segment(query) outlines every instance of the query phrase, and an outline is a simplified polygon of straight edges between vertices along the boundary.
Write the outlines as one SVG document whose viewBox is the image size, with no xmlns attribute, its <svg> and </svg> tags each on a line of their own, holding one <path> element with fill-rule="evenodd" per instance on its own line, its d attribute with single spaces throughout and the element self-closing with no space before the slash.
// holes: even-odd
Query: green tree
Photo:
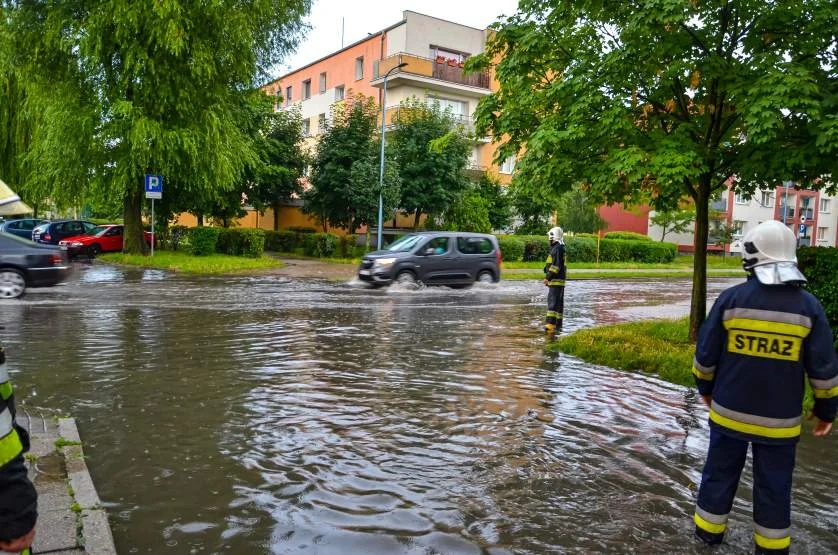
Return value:
<svg viewBox="0 0 838 555">
<path fill-rule="evenodd" d="M 143 177 L 147 172 L 164 175 L 164 195 L 212 198 L 217 192 L 233 190 L 247 165 L 256 161 L 257 153 L 247 129 L 248 110 L 256 81 L 266 79 L 268 69 L 293 48 L 303 28 L 302 19 L 310 9 L 310 0 L 270 0 L 244 3 L 137 0 L 62 1 L 38 0 L 0 0 L 12 32 L 14 58 L 19 74 L 26 74 L 26 100 L 28 113 L 40 113 L 42 118 L 27 155 L 35 183 L 49 189 L 56 202 L 73 202 L 96 181 L 116 190 L 122 198 L 126 233 L 124 247 L 127 252 L 144 252 L 146 245 L 142 235 Z"/>
<path fill-rule="evenodd" d="M 487 201 L 488 217 L 491 230 L 506 230 L 512 225 L 512 211 L 511 196 L 509 195 L 506 187 L 500 183 L 496 176 L 488 173 L 483 173 L 475 184 L 475 188 L 480 197 Z"/>
<path fill-rule="evenodd" d="M 466 172 L 472 142 L 456 123 L 449 112 L 441 110 L 437 101 L 431 105 L 414 97 L 402 103 L 394 121 L 394 128 L 391 139 L 396 160 L 399 166 L 402 186 L 399 206 L 405 213 L 414 215 L 414 229 L 418 228 L 421 214 L 442 214 L 469 184 Z"/>
<path fill-rule="evenodd" d="M 670 210 L 665 210 L 657 211 L 650 219 L 651 223 L 661 228 L 661 234 L 660 241 L 664 242 L 666 235 L 670 233 L 684 233 L 690 230 L 697 214 L 693 207 L 688 208 L 681 208 Z"/>
<path fill-rule="evenodd" d="M 490 218 L 490 203 L 476 187 L 469 187 L 457 201 L 452 203 L 441 216 L 432 218 L 432 227 L 442 230 L 475 232 L 480 233 L 489 233 L 493 230 Z"/>
<path fill-rule="evenodd" d="M 262 212 L 267 208 L 272 208 L 274 217 L 274 230 L 279 230 L 279 219 L 280 205 L 294 196 L 302 193 L 301 181 L 309 158 L 303 148 L 302 119 L 299 109 L 293 109 L 277 112 L 269 112 L 256 140 L 258 160 L 245 174 L 245 188 L 249 203 Z"/>
<path fill-rule="evenodd" d="M 598 213 L 596 205 L 591 202 L 587 194 L 579 187 L 575 187 L 560 197 L 557 207 L 557 223 L 566 231 L 577 233 L 595 233 L 605 228 L 605 223 Z"/>
<path fill-rule="evenodd" d="M 594 202 L 648 203 L 656 210 L 674 209 L 685 195 L 696 205 L 695 259 L 689 335 L 694 339 L 706 313 L 706 257 L 709 199 L 736 175 L 736 190 L 747 193 L 767 183 L 791 180 L 810 186 L 829 175 L 835 175 L 838 156 L 838 127 L 834 48 L 838 14 L 827 0 L 689 2 L 678 0 L 637 3 L 606 3 L 596 0 L 521 0 L 516 14 L 495 25 L 485 53 L 469 60 L 468 69 L 484 69 L 493 65 L 500 89 L 482 100 L 477 111 L 478 130 L 506 141 L 498 151 L 498 160 L 523 151 L 517 177 L 566 191 L 576 184 L 588 184 Z"/>
<path fill-rule="evenodd" d="M 515 227 L 515 234 L 534 235 L 544 234 L 551 226 L 550 222 L 560 197 L 560 192 L 543 184 L 519 178 L 515 173 L 509 187 L 509 194 L 514 211 L 520 223 Z"/>
<path fill-rule="evenodd" d="M 359 226 L 377 221 L 379 191 L 380 145 L 376 134 L 379 109 L 373 98 L 359 94 L 350 96 L 345 100 L 332 106 L 332 121 L 327 123 L 326 132 L 319 138 L 312 166 L 310 189 L 303 194 L 305 212 L 316 216 L 323 222 L 325 231 L 328 225 L 346 227 L 352 234 Z M 396 208 L 398 197 L 398 184 L 397 173 L 390 162 L 385 165 L 385 180 L 383 194 L 385 214 Z"/>
</svg>

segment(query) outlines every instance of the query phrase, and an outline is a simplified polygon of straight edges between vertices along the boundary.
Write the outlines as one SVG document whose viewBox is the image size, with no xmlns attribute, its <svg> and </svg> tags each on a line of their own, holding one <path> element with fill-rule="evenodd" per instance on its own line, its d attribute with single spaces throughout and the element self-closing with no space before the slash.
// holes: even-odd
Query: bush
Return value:
<svg viewBox="0 0 838 555">
<path fill-rule="evenodd" d="M 296 232 L 294 233 L 312 234 L 316 233 L 317 230 L 314 228 L 302 226 L 292 226 L 288 228 L 287 227 L 287 231 Z"/>
<path fill-rule="evenodd" d="M 582 262 L 591 263 L 596 262 L 597 250 L 597 240 L 589 237 L 582 237 L 578 236 L 565 238 L 566 256 L 567 262 Z"/>
<path fill-rule="evenodd" d="M 338 256 L 342 258 L 354 258 L 358 239 L 358 236 L 353 234 L 350 234 L 339 237 L 338 252 Z"/>
<path fill-rule="evenodd" d="M 546 236 L 526 236 L 523 238 L 524 242 L 524 250 L 522 260 L 526 262 L 539 261 L 545 261 L 550 252 L 550 246 L 549 241 Z"/>
<path fill-rule="evenodd" d="M 336 253 L 341 239 L 337 236 L 329 233 L 315 233 L 313 234 L 304 234 L 304 242 L 303 244 L 304 254 L 308 256 L 314 256 L 322 258 L 332 257 Z"/>
<path fill-rule="evenodd" d="M 572 237 L 584 238 L 591 238 L 595 240 L 595 241 L 599 239 L 599 237 L 597 234 L 589 233 L 576 233 L 572 235 L 574 236 Z"/>
<path fill-rule="evenodd" d="M 524 251 L 524 242 L 520 237 L 510 236 L 497 236 L 498 241 L 502 256 L 502 260 L 507 262 L 520 261 L 523 259 Z"/>
<path fill-rule="evenodd" d="M 265 231 L 265 250 L 276 252 L 280 252 L 291 253 L 297 248 L 298 242 L 297 238 L 298 234 L 291 231 Z"/>
<path fill-rule="evenodd" d="M 822 303 L 828 320 L 833 331 L 833 337 L 838 336 L 838 282 L 835 278 L 838 273 L 838 249 L 831 247 L 804 247 L 797 250 L 798 264 L 800 269 L 806 277 L 808 281 L 806 288 Z M 838 341 L 835 345 L 838 349 Z"/>
<path fill-rule="evenodd" d="M 216 246 L 220 230 L 219 228 L 211 227 L 195 227 L 189 229 L 189 239 L 191 254 L 198 256 L 205 256 L 213 254 L 216 250 Z"/>
<path fill-rule="evenodd" d="M 606 238 L 600 242 L 600 261 L 607 262 L 621 262 L 630 261 L 648 263 L 665 263 L 673 261 L 677 253 L 677 246 L 672 243 L 662 243 L 654 241 L 627 240 Z"/>
<path fill-rule="evenodd" d="M 246 256 L 254 258 L 261 257 L 264 251 L 265 243 L 265 233 L 262 229 L 239 228 L 224 228 L 219 231 L 218 239 L 216 245 L 216 252 L 236 256 Z"/>
<path fill-rule="evenodd" d="M 609 232 L 605 234 L 604 238 L 609 239 L 631 240 L 638 241 L 653 241 L 653 239 L 645 235 L 633 232 L 623 231 L 617 231 L 613 232 Z"/>
</svg>

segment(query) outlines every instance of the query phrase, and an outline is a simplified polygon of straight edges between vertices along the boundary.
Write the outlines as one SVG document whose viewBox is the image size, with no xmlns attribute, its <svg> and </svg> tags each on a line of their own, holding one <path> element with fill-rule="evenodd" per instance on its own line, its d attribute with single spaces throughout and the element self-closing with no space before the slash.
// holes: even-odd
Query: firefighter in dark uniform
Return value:
<svg viewBox="0 0 838 555">
<path fill-rule="evenodd" d="M 544 267 L 544 283 L 548 288 L 547 308 L 545 330 L 546 334 L 553 334 L 562 331 L 564 295 L 566 273 L 566 266 L 565 247 L 563 239 L 563 231 L 561 227 L 553 227 L 547 233 L 550 242 L 551 250 Z"/>
<path fill-rule="evenodd" d="M 797 268 L 795 236 L 782 222 L 772 220 L 761 223 L 743 238 L 743 266 L 749 275 L 746 282 L 726 290 L 719 296 L 699 333 L 693 369 L 699 392 L 710 409 L 710 442 L 694 516 L 696 536 L 709 545 L 722 542 L 749 444 L 753 455 L 753 506 L 755 553 L 788 553 L 791 540 L 790 521 L 792 476 L 795 463 L 795 450 L 801 431 L 804 380 L 807 375 L 814 393 L 815 403 L 811 418 L 815 420 L 813 435 L 820 437 L 830 432 L 838 404 L 838 360 L 834 349 L 832 332 L 820 302 L 801 287 L 807 281 Z"/>
<path fill-rule="evenodd" d="M 23 455 L 29 449 L 29 440 L 27 432 L 15 423 L 15 408 L 13 391 L 5 364 L 5 353 L 0 345 L 0 552 L 17 553 L 27 553 L 34 537 L 37 514 L 37 496 L 34 486 L 28 478 Z"/>
</svg>

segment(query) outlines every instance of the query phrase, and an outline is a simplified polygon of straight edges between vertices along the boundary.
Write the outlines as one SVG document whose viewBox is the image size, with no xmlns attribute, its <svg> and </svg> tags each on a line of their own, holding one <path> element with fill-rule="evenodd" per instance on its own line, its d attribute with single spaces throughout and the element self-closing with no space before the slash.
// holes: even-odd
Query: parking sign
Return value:
<svg viewBox="0 0 838 555">
<path fill-rule="evenodd" d="M 145 174 L 145 197 L 151 199 L 162 199 L 162 195 L 163 179 L 161 175 Z"/>
<path fill-rule="evenodd" d="M 799 231 L 801 234 L 805 233 L 806 229 L 806 225 L 804 224 L 800 224 L 799 227 Z"/>
</svg>

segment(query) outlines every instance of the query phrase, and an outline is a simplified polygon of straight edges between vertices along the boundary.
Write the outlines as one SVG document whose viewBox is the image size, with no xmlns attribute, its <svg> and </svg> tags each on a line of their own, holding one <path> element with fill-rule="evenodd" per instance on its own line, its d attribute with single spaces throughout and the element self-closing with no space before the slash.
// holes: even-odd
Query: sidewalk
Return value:
<svg viewBox="0 0 838 555">
<path fill-rule="evenodd" d="M 568 268 L 568 274 L 575 272 L 611 274 L 630 273 L 672 273 L 676 272 L 693 273 L 693 268 L 673 268 L 669 269 L 663 268 L 651 268 L 647 269 L 641 268 L 634 269 L 626 268 L 612 269 L 614 268 Z M 515 268 L 502 268 L 503 273 L 539 274 L 543 273 L 541 269 Z M 736 272 L 737 268 L 714 268 L 706 270 L 708 275 L 719 274 L 726 274 L 732 272 Z M 742 271 L 743 276 L 745 271 Z"/>
<path fill-rule="evenodd" d="M 86 465 L 79 435 L 74 419 L 66 418 L 57 420 L 30 413 L 21 406 L 18 410 L 18 423 L 29 431 L 31 439 L 31 448 L 26 457 L 29 475 L 38 492 L 38 505 L 39 517 L 32 552 L 61 555 L 80 554 L 111 555 L 116 553 L 111 530 Z"/>
</svg>

